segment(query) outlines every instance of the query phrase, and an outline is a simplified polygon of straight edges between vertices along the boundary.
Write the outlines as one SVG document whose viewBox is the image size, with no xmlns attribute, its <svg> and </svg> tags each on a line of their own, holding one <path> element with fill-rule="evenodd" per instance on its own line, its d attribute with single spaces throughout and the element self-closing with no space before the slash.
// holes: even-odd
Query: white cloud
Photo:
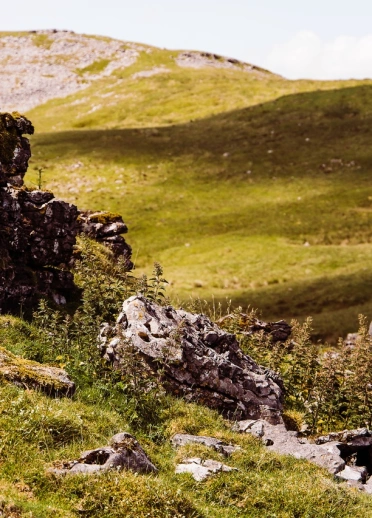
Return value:
<svg viewBox="0 0 372 518">
<path fill-rule="evenodd" d="M 329 42 L 322 41 L 320 37 L 311 31 L 302 31 L 285 43 L 275 45 L 269 53 L 266 60 L 265 67 L 290 79 L 306 78 L 319 79 L 347 79 L 354 78 L 359 79 L 372 78 L 372 34 L 360 38 L 345 36 L 341 36 Z"/>
</svg>

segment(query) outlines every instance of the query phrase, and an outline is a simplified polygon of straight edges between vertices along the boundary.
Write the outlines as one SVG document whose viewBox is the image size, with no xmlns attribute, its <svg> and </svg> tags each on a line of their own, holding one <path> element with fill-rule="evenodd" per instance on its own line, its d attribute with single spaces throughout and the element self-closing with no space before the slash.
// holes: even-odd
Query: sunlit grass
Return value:
<svg viewBox="0 0 372 518">
<path fill-rule="evenodd" d="M 26 181 L 36 185 L 38 168 L 43 167 L 43 186 L 83 208 L 104 209 L 122 213 L 129 228 L 128 242 L 133 246 L 138 271 L 148 271 L 155 260 L 161 262 L 172 285 L 171 295 L 181 300 L 195 295 L 204 298 L 231 299 L 237 304 L 258 306 L 266 319 L 314 316 L 315 334 L 333 339 L 352 330 L 360 309 L 372 318 L 372 302 L 368 272 L 370 268 L 372 208 L 370 133 L 372 106 L 371 82 L 341 82 L 289 81 L 269 73 L 206 68 L 199 70 L 178 68 L 174 61 L 178 53 L 154 49 L 143 53 L 133 66 L 95 83 L 86 90 L 62 100 L 52 101 L 28 113 L 38 129 L 32 140 L 34 154 Z M 152 77 L 133 79 L 133 73 L 163 65 L 165 71 Z"/>
</svg>

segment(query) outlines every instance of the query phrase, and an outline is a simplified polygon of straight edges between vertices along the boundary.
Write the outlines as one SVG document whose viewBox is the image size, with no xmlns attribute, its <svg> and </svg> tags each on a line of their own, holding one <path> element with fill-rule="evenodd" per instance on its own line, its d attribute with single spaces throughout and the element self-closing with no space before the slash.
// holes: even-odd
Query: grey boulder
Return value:
<svg viewBox="0 0 372 518">
<path fill-rule="evenodd" d="M 345 468 L 345 461 L 342 457 L 337 442 L 331 442 L 327 444 L 320 445 L 312 444 L 306 439 L 299 436 L 298 432 L 290 431 L 286 430 L 285 425 L 281 424 L 275 426 L 262 420 L 255 421 L 249 420 L 234 423 L 233 430 L 243 433 L 249 433 L 256 437 L 260 438 L 270 451 L 274 451 L 281 454 L 291 455 L 299 459 L 306 459 L 326 469 L 333 474 L 337 474 Z"/>
<path fill-rule="evenodd" d="M 55 475 L 91 474 L 115 469 L 117 470 L 126 469 L 138 473 L 158 473 L 157 469 L 151 462 L 135 438 L 128 433 L 124 432 L 112 437 L 110 446 L 107 446 L 83 452 L 78 460 L 65 463 L 62 468 L 53 468 L 48 471 Z"/>
<path fill-rule="evenodd" d="M 138 353 L 152 371 L 161 373 L 163 384 L 168 391 L 221 411 L 226 417 L 242 419 L 256 419 L 263 418 L 273 423 L 283 422 L 281 418 L 283 393 L 281 380 L 277 374 L 259 365 L 241 350 L 235 335 L 225 332 L 204 315 L 191 313 L 168 306 L 164 308 L 140 295 L 127 299 L 123 304 L 123 309 L 118 318 L 115 326 L 104 324 L 101 328 L 99 345 L 103 356 L 117 368 L 125 370 L 125 359 L 130 349 Z"/>
</svg>

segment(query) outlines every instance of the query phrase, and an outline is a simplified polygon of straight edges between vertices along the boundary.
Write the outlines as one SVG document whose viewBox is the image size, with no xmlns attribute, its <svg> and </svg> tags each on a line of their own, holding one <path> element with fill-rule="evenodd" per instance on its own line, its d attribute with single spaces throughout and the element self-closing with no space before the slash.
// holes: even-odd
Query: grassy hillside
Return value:
<svg viewBox="0 0 372 518">
<path fill-rule="evenodd" d="M 371 231 L 372 207 L 370 132 L 372 107 L 372 81 L 336 82 L 290 81 L 261 70 L 244 71 L 240 65 L 233 69 L 207 67 L 196 69 L 179 67 L 174 60 L 179 53 L 144 47 L 135 65 L 97 81 L 87 89 L 64 99 L 56 99 L 36 108 L 27 114 L 36 125 L 36 134 L 32 141 L 34 155 L 26 181 L 31 185 L 37 184 L 38 169 L 43 167 L 42 186 L 83 208 L 106 209 L 122 213 L 130 229 L 128 240 L 133 247 L 137 269 L 149 271 L 154 260 L 161 262 L 171 283 L 171 295 L 181 300 L 193 296 L 221 301 L 232 299 L 235 304 L 260 308 L 265 319 L 313 316 L 316 335 L 332 339 L 356 328 L 358 312 L 372 317 Z"/>
<path fill-rule="evenodd" d="M 110 377 L 94 376 L 96 367 L 95 335 L 90 335 L 91 362 L 82 365 L 79 361 L 79 351 L 73 346 L 69 351 L 68 370 L 74 372 L 77 391 L 73 399 L 53 399 L 41 393 L 0 383 L 0 515 L 9 518 L 71 518 L 79 516 L 110 518 L 236 518 L 240 517 L 295 518 L 346 518 L 352 516 L 372 517 L 371 497 L 341 483 L 324 470 L 305 461 L 268 452 L 259 439 L 231 432 L 231 424 L 214 411 L 164 395 L 158 389 L 132 394 L 129 381 L 131 373 L 119 383 L 110 383 Z M 140 475 L 129 472 L 111 472 L 99 475 L 54 477 L 46 470 L 70 459 L 79 458 L 81 452 L 107 444 L 111 436 L 121 431 L 128 431 L 134 434 L 159 470 L 158 475 Z M 33 327 L 16 318 L 1 316 L 0 321 L 0 340 L 10 351 L 28 356 L 48 355 L 47 345 Z M 235 472 L 219 474 L 202 483 L 195 482 L 190 475 L 174 475 L 175 466 L 183 457 L 215 458 L 239 470 Z M 170 439 L 176 432 L 215 436 L 242 447 L 227 460 L 219 453 L 200 445 L 188 445 L 176 451 L 170 446 Z M 56 357 L 61 340 L 48 352 Z M 61 337 L 61 328 L 55 328 L 55 338 Z"/>
</svg>

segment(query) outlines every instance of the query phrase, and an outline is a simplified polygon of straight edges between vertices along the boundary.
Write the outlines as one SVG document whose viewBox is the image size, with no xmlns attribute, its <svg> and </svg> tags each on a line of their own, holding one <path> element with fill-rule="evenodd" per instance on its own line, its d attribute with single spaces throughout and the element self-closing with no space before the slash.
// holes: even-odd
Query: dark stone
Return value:
<svg viewBox="0 0 372 518">
<path fill-rule="evenodd" d="M 127 226 L 120 215 L 107 212 L 80 211 L 78 221 L 79 231 L 84 233 L 93 239 L 109 247 L 117 258 L 123 258 L 126 268 L 129 270 L 133 268 L 133 264 L 130 259 L 132 253 L 132 249 L 126 242 L 122 235 L 128 232 Z"/>
<path fill-rule="evenodd" d="M 28 164 L 31 154 L 29 140 L 21 135 L 26 134 L 34 134 L 34 128 L 29 120 L 22 116 L 13 116 L 7 113 L 0 114 L 0 185 L 10 184 L 19 186 L 23 186 L 23 178 L 27 170 Z"/>
<path fill-rule="evenodd" d="M 7 312 L 29 314 L 41 297 L 52 299 L 58 305 L 64 304 L 78 293 L 69 268 L 73 261 L 73 250 L 78 232 L 83 232 L 112 249 L 115 256 L 123 258 L 127 269 L 132 269 L 131 250 L 121 235 L 128 231 L 120 215 L 111 215 L 107 213 L 80 213 L 75 206 L 55 198 L 51 192 L 38 190 L 29 190 L 23 186 L 23 179 L 31 154 L 29 141 L 21 135 L 34 133 L 34 129 L 30 121 L 21 115 L 0 114 L 0 313 Z"/>
</svg>

